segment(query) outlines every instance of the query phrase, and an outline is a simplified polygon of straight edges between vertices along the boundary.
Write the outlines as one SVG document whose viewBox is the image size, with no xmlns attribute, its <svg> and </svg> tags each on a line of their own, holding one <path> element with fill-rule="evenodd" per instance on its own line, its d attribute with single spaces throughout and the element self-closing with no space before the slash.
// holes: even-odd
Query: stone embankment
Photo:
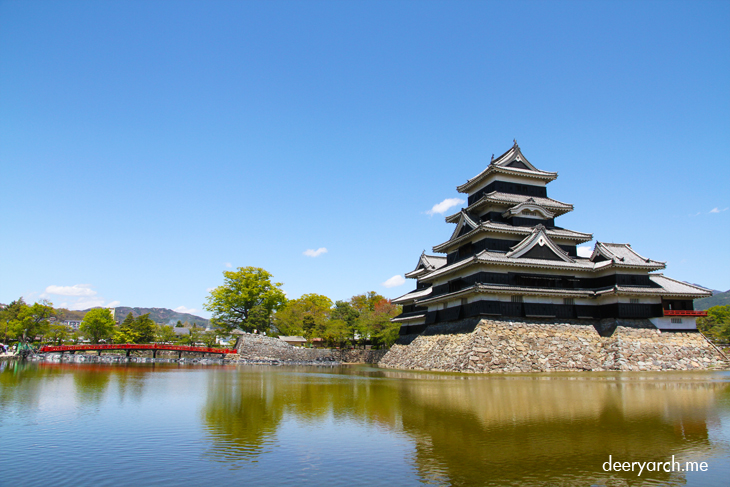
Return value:
<svg viewBox="0 0 730 487">
<path fill-rule="evenodd" d="M 610 371 L 702 370 L 729 367 L 725 357 L 698 333 L 661 332 L 645 320 L 609 323 L 605 321 L 593 323 L 579 322 L 554 323 L 537 320 L 490 320 L 484 319 L 475 324 L 462 323 L 426 329 L 428 334 L 406 337 L 392 347 L 378 364 L 383 367 L 403 369 L 481 373 L 539 372 L 554 371 Z"/>
<path fill-rule="evenodd" d="M 293 365 L 338 365 L 342 363 L 376 363 L 388 350 L 366 350 L 305 348 L 293 346 L 278 339 L 261 335 L 249 334 L 240 335 L 240 339 L 237 347 L 238 355 L 227 356 L 226 360 L 232 363 L 276 365 L 280 364 Z"/>
</svg>

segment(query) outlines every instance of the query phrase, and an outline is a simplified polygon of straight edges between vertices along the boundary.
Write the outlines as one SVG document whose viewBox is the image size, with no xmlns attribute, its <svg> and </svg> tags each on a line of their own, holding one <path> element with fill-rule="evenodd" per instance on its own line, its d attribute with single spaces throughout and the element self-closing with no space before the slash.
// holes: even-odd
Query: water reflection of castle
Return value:
<svg viewBox="0 0 730 487">
<path fill-rule="evenodd" d="M 379 380 L 312 380 L 307 375 L 277 374 L 264 369 L 236 374 L 222 373 L 211 383 L 203 413 L 213 447 L 210 451 L 229 462 L 261 455 L 270 447 L 284 417 L 289 413 L 299 421 L 314 423 L 330 416 L 383 426 L 395 432 L 405 432 L 413 439 L 416 449 L 415 464 L 423 478 L 459 485 L 485 484 L 506 485 L 531 476 L 536 483 L 558 480 L 567 486 L 577 478 L 585 486 L 587 477 L 600 480 L 600 466 L 610 454 L 622 454 L 622 461 L 643 461 L 685 454 L 710 455 L 713 447 L 708 438 L 708 421 L 714 418 L 713 410 L 719 395 L 730 393 L 729 384 L 706 381 L 696 374 L 667 380 L 666 376 L 623 378 L 615 374 L 599 378 L 570 377 L 464 378 L 387 371 L 368 373 Z M 667 473 L 654 476 L 657 481 L 672 481 Z"/>
</svg>

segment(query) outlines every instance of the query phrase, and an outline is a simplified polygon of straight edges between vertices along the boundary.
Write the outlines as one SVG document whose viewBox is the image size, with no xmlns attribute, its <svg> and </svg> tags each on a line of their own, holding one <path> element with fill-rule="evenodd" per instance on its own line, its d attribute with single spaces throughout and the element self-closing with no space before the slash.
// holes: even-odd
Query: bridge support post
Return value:
<svg viewBox="0 0 730 487">
<path fill-rule="evenodd" d="M 126 350 L 126 357 L 130 357 L 131 351 L 131 349 L 127 349 L 129 350 Z"/>
<path fill-rule="evenodd" d="M 99 357 L 102 353 L 102 350 L 98 350 L 98 355 Z"/>
<path fill-rule="evenodd" d="M 153 349 L 153 359 L 156 359 L 157 354 L 157 350 L 155 349 Z"/>
<path fill-rule="evenodd" d="M 182 351 L 179 351 L 178 354 L 178 359 L 180 360 L 182 357 Z"/>
</svg>

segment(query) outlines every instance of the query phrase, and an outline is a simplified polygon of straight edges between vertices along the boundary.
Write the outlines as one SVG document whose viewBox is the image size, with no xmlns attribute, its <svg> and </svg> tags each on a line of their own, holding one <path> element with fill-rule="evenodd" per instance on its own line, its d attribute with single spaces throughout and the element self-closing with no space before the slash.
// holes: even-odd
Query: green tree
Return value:
<svg viewBox="0 0 730 487">
<path fill-rule="evenodd" d="M 24 343 L 35 340 L 36 337 L 45 335 L 48 331 L 50 327 L 50 319 L 55 316 L 55 311 L 51 303 L 46 300 L 42 300 L 30 306 L 22 306 L 18 312 L 17 317 L 12 321 L 10 326 L 14 334 Z"/>
<path fill-rule="evenodd" d="M 344 320 L 333 318 L 331 318 L 326 324 L 324 332 L 322 337 L 329 346 L 343 347 L 347 342 L 351 335 L 350 328 Z"/>
<path fill-rule="evenodd" d="M 212 313 L 211 323 L 229 332 L 235 329 L 251 332 L 252 330 L 267 331 L 272 311 L 279 309 L 287 300 L 281 288 L 281 283 L 272 282 L 272 275 L 263 269 L 254 267 L 243 267 L 233 271 L 224 271 L 224 284 L 212 290 L 205 304 L 205 309 Z"/>
<path fill-rule="evenodd" d="M 713 306 L 707 310 L 708 316 L 697 319 L 697 328 L 710 338 L 715 341 L 723 343 L 730 343 L 730 304 L 723 306 Z"/>
<path fill-rule="evenodd" d="M 148 317 L 150 313 L 134 318 L 130 312 L 113 336 L 116 343 L 149 343 L 155 340 L 156 333 L 156 324 Z"/>
<path fill-rule="evenodd" d="M 62 345 L 64 340 L 68 338 L 70 334 L 70 330 L 66 325 L 60 324 L 51 324 L 48 335 L 52 342 L 58 346 Z"/>
<path fill-rule="evenodd" d="M 15 322 L 19 319 L 19 315 L 22 310 L 27 307 L 27 306 L 22 297 L 8 304 L 4 309 L 0 310 L 0 333 L 3 338 L 3 342 L 7 343 L 9 339 L 17 338 L 15 333 L 16 327 Z"/>
<path fill-rule="evenodd" d="M 352 307 L 360 313 L 368 311 L 375 311 L 375 305 L 381 301 L 385 298 L 374 291 L 371 291 L 365 294 L 353 296 L 350 301 Z"/>
<path fill-rule="evenodd" d="M 202 331 L 204 331 L 200 328 L 195 326 L 190 327 L 190 333 L 182 338 L 182 342 L 187 345 L 193 346 L 198 343 L 201 339 Z"/>
<path fill-rule="evenodd" d="M 71 331 L 68 338 L 74 344 L 78 344 L 81 338 L 80 333 L 78 330 L 75 330 Z"/>
<path fill-rule="evenodd" d="M 158 325 L 156 329 L 156 342 L 167 343 L 174 342 L 176 338 L 175 332 L 171 326 L 165 325 Z"/>
<path fill-rule="evenodd" d="M 331 313 L 331 319 L 336 320 L 341 320 L 345 323 L 347 332 L 347 341 L 351 342 L 354 346 L 356 343 L 356 335 L 358 335 L 357 323 L 360 313 L 352 304 L 351 302 L 347 301 L 337 300 Z M 340 346 L 344 346 L 343 342 Z"/>
<path fill-rule="evenodd" d="M 218 333 L 214 330 L 206 330 L 202 335 L 202 340 L 207 347 L 213 347 L 217 346 Z"/>
<path fill-rule="evenodd" d="M 356 321 L 355 328 L 359 334 L 361 344 L 368 340 L 374 345 L 388 347 L 392 345 L 398 337 L 399 324 L 389 321 L 400 313 L 401 307 L 393 304 L 388 300 L 374 292 L 371 292 L 366 295 L 355 296 L 353 299 L 360 311 L 359 317 Z"/>
<path fill-rule="evenodd" d="M 274 324 L 281 335 L 303 335 L 310 338 L 315 337 L 322 337 L 328 321 L 332 306 L 332 302 L 328 297 L 321 295 L 312 293 L 303 295 L 299 299 L 289 300 L 286 303 L 274 316 Z"/>
<path fill-rule="evenodd" d="M 131 312 L 129 312 L 125 319 L 113 333 L 113 339 L 115 343 L 137 343 L 138 337 L 134 324 L 136 320 Z"/>
<path fill-rule="evenodd" d="M 149 343 L 154 341 L 155 337 L 156 325 L 154 321 L 149 317 L 149 313 L 137 317 L 134 321 L 134 327 L 137 334 L 137 341 L 134 343 Z"/>
<path fill-rule="evenodd" d="M 79 328 L 86 338 L 93 343 L 98 343 L 102 340 L 111 337 L 115 324 L 114 320 L 109 309 L 105 308 L 94 308 L 87 312 Z"/>
</svg>

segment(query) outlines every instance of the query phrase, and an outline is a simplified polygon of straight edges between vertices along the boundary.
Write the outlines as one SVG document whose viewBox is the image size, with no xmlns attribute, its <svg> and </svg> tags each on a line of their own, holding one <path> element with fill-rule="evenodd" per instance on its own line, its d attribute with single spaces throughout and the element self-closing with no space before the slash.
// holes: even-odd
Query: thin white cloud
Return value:
<svg viewBox="0 0 730 487">
<path fill-rule="evenodd" d="M 708 213 L 720 213 L 728 210 L 730 208 L 726 208 L 722 209 L 722 210 L 717 207 L 716 207 L 709 211 L 711 212 Z"/>
<path fill-rule="evenodd" d="M 230 262 L 226 262 L 225 265 L 225 267 L 230 268 L 232 268 L 232 264 Z"/>
<path fill-rule="evenodd" d="M 211 288 L 207 288 L 206 291 L 206 292 L 210 293 L 211 292 L 215 289 L 217 288 L 213 287 L 209 287 Z"/>
<path fill-rule="evenodd" d="M 443 214 L 451 208 L 458 205 L 463 204 L 465 201 L 459 198 L 448 198 L 433 206 L 430 210 L 426 211 L 426 214 L 432 216 L 436 214 Z"/>
<path fill-rule="evenodd" d="M 94 296 L 98 293 L 92 289 L 90 284 L 77 284 L 72 286 L 61 286 L 51 285 L 47 287 L 44 294 L 60 295 L 65 296 Z"/>
<path fill-rule="evenodd" d="M 581 246 L 577 247 L 577 255 L 580 257 L 588 258 L 592 255 L 593 249 L 591 246 Z"/>
<path fill-rule="evenodd" d="M 181 313 L 193 314 L 194 313 L 198 311 L 194 308 L 188 308 L 184 306 L 180 306 L 174 309 L 174 311 Z"/>
<path fill-rule="evenodd" d="M 121 304 L 120 301 L 116 300 L 108 303 L 107 303 L 106 307 L 109 308 L 115 308 L 119 306 Z"/>
<path fill-rule="evenodd" d="M 96 307 L 104 307 L 104 299 L 100 297 L 82 297 L 74 303 L 70 303 L 68 309 L 73 310 L 83 310 Z"/>
<path fill-rule="evenodd" d="M 384 281 L 381 285 L 387 288 L 390 288 L 399 286 L 404 285 L 406 281 L 404 277 L 400 275 L 396 275 Z"/>
<path fill-rule="evenodd" d="M 310 257 L 317 257 L 328 252 L 327 248 L 323 247 L 322 247 L 315 250 L 313 249 L 308 249 L 303 252 L 303 255 Z"/>
</svg>

